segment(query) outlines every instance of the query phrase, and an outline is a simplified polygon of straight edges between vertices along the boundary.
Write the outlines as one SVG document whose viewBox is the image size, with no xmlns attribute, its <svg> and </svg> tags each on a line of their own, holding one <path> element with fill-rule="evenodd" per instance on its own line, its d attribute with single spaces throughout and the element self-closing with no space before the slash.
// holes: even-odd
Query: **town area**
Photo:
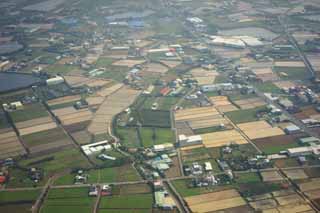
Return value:
<svg viewBox="0 0 320 213">
<path fill-rule="evenodd" d="M 305 213 L 320 212 L 320 5 L 319 0 L 85 0 L 1 0 L 0 5 L 0 154 L 0 213 L 192 213 Z"/>
</svg>

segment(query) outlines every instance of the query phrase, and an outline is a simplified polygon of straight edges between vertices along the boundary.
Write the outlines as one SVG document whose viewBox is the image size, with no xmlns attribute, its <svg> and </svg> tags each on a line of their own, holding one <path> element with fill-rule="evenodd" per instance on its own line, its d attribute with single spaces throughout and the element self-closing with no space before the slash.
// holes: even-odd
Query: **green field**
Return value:
<svg viewBox="0 0 320 213">
<path fill-rule="evenodd" d="M 88 189 L 89 188 L 85 187 L 83 188 L 79 188 L 57 189 L 52 189 L 49 191 L 47 199 L 45 201 L 41 210 L 41 213 L 51 213 L 62 212 L 79 213 L 77 212 L 83 213 L 87 213 L 91 211 L 94 203 L 94 198 L 90 197 L 88 197 Z"/>
<path fill-rule="evenodd" d="M 174 133 L 171 129 L 167 128 L 152 128 L 144 127 L 139 129 L 142 142 L 143 146 L 146 147 L 150 147 L 154 145 L 166 143 L 174 143 L 175 139 Z"/>
<path fill-rule="evenodd" d="M 162 97 L 154 98 L 148 97 L 144 103 L 143 108 L 146 109 L 151 109 L 153 104 L 155 103 L 159 104 L 158 105 L 157 109 L 160 110 L 169 110 L 178 102 L 179 98 L 175 97 Z"/>
<path fill-rule="evenodd" d="M 240 184 L 245 183 L 250 183 L 261 182 L 261 178 L 260 178 L 259 174 L 258 174 L 254 172 L 249 172 L 251 173 L 245 173 L 237 174 L 235 178 L 235 181 Z"/>
<path fill-rule="evenodd" d="M 127 128 L 121 127 L 117 128 L 116 128 L 115 132 L 116 134 L 119 138 L 122 145 L 129 148 L 135 147 L 139 147 L 141 146 L 140 143 L 137 132 L 136 128 L 127 127 L 129 128 Z"/>
<path fill-rule="evenodd" d="M 140 180 L 140 177 L 136 170 L 130 165 L 123 165 L 125 166 L 118 167 L 106 168 L 93 170 L 85 171 L 85 174 L 89 175 L 88 176 L 88 183 L 109 183 L 117 181 L 123 182 L 124 181 L 135 181 Z M 66 185 L 73 184 L 74 182 L 74 178 L 76 174 L 68 174 L 64 176 L 63 176 L 56 180 L 54 184 L 57 185 Z"/>
<path fill-rule="evenodd" d="M 23 110 L 18 110 L 11 112 L 10 111 L 10 116 L 14 122 L 26 121 L 29 120 L 42 117 L 49 116 L 49 115 L 45 108 L 42 104 L 38 103 L 39 104 L 25 105 Z"/>
<path fill-rule="evenodd" d="M 138 112 L 139 119 L 142 125 L 142 126 L 153 127 L 167 127 L 167 128 L 171 127 L 170 115 L 170 111 L 151 110 L 142 110 Z"/>
<path fill-rule="evenodd" d="M 121 208 L 126 208 L 129 213 L 128 209 L 140 208 L 143 209 L 151 209 L 152 207 L 153 202 L 153 198 L 152 194 L 134 194 L 132 195 L 125 195 L 106 197 L 102 198 L 100 202 L 100 209 L 107 209 L 116 208 L 114 209 Z"/>
<path fill-rule="evenodd" d="M 24 191 L 0 191 L 0 204 L 11 202 L 20 201 L 31 202 L 35 201 L 38 197 L 40 193 L 40 191 L 38 190 L 26 190 Z"/>
<path fill-rule="evenodd" d="M 271 93 L 280 94 L 282 93 L 281 89 L 276 86 L 276 85 L 271 82 L 266 82 L 262 83 L 255 83 L 254 85 L 257 89 L 258 90 L 261 92 L 266 93 Z"/>
<path fill-rule="evenodd" d="M 275 67 L 272 69 L 280 75 L 278 76 L 281 76 L 281 79 L 286 80 L 302 80 L 307 79 L 309 75 L 308 76 L 307 69 L 304 67 Z M 284 73 L 288 76 L 285 76 L 281 75 L 281 73 Z"/>
<path fill-rule="evenodd" d="M 240 110 L 228 112 L 225 113 L 228 118 L 233 122 L 237 124 L 242 123 L 256 121 L 258 120 L 258 117 L 256 116 L 257 112 L 261 111 L 262 110 L 266 110 L 266 106 L 262 106 L 262 107 L 253 108 L 253 109 Z"/>
<path fill-rule="evenodd" d="M 87 168 L 91 167 L 88 161 L 83 155 L 80 151 L 77 150 L 72 148 L 69 148 L 62 151 L 46 155 L 47 156 L 31 158 L 17 162 L 22 166 L 27 167 L 33 166 L 34 167 L 38 167 L 44 169 L 45 172 L 50 174 L 67 169 L 78 168 Z"/>
</svg>

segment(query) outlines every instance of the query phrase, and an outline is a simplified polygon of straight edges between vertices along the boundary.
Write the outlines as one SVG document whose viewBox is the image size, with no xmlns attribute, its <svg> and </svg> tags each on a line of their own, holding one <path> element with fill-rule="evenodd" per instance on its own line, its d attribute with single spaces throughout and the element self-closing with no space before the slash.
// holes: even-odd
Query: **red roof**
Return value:
<svg viewBox="0 0 320 213">
<path fill-rule="evenodd" d="M 6 182 L 6 177 L 4 176 L 0 176 L 0 184 L 2 184 Z"/>
<path fill-rule="evenodd" d="M 161 95 L 165 96 L 166 95 L 170 92 L 170 88 L 168 87 L 166 87 L 160 90 Z"/>
</svg>

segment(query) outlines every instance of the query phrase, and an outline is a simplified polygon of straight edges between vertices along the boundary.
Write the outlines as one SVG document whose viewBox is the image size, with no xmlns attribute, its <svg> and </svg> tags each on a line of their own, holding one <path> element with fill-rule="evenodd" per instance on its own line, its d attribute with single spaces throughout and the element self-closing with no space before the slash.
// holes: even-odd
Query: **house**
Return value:
<svg viewBox="0 0 320 213">
<path fill-rule="evenodd" d="M 315 137 L 304 137 L 306 138 L 301 138 L 300 137 L 299 142 L 301 145 L 312 144 L 318 144 L 320 143 L 320 139 L 319 139 Z"/>
<path fill-rule="evenodd" d="M 288 154 L 290 157 L 294 157 L 303 156 L 310 155 L 314 152 L 313 151 L 311 147 L 295 147 L 297 148 L 292 148 L 288 149 Z"/>
<path fill-rule="evenodd" d="M 99 191 L 97 186 L 95 185 L 91 185 L 89 188 L 89 190 L 88 195 L 91 196 L 98 196 Z"/>
<path fill-rule="evenodd" d="M 110 185 L 103 185 L 101 189 L 101 196 L 111 196 L 112 194 L 112 189 Z"/>
<path fill-rule="evenodd" d="M 209 162 L 205 162 L 205 171 L 208 172 L 212 171 L 213 169 L 212 168 L 212 164 Z"/>
</svg>

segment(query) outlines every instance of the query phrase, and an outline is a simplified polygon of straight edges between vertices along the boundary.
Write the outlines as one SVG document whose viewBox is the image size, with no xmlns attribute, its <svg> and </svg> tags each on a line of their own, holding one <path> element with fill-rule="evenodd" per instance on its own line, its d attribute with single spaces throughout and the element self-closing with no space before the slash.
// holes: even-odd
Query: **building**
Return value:
<svg viewBox="0 0 320 213">
<path fill-rule="evenodd" d="M 106 140 L 104 141 L 103 141 L 95 143 L 85 145 L 81 146 L 81 148 L 86 155 L 88 156 L 98 152 L 100 152 L 104 150 L 111 150 L 112 148 L 110 144 L 109 145 L 107 140 Z"/>
<path fill-rule="evenodd" d="M 165 143 L 163 144 L 155 145 L 153 146 L 153 150 L 154 152 L 158 152 L 173 151 L 174 149 L 174 145 L 170 143 Z"/>
<path fill-rule="evenodd" d="M 202 139 L 200 135 L 188 136 L 183 135 L 179 135 L 179 144 L 181 147 L 186 146 L 197 145 L 201 145 L 202 143 Z"/>
<path fill-rule="evenodd" d="M 286 134 L 291 135 L 289 134 L 294 134 L 300 132 L 300 128 L 297 126 L 292 124 L 292 125 L 287 126 L 284 130 Z"/>
<path fill-rule="evenodd" d="M 300 137 L 299 142 L 301 145 L 312 144 L 318 144 L 320 141 L 320 139 L 319 139 L 315 137 L 304 137 L 306 138 L 301 138 Z"/>
<path fill-rule="evenodd" d="M 173 199 L 169 194 L 168 192 L 164 190 L 165 191 L 157 191 L 154 193 L 155 199 L 155 203 L 156 207 L 166 210 L 171 210 L 175 208 L 176 206 L 176 205 Z"/>
<path fill-rule="evenodd" d="M 291 157 L 295 157 L 302 156 L 310 155 L 314 152 L 313 151 L 312 147 L 298 147 L 294 148 L 291 148 L 286 151 L 288 151 L 288 155 Z"/>
<path fill-rule="evenodd" d="M 55 85 L 62 83 L 65 81 L 63 77 L 59 76 L 55 76 L 57 77 L 50 78 L 46 80 L 46 83 L 48 86 Z"/>
<path fill-rule="evenodd" d="M 205 171 L 208 172 L 212 171 L 212 169 L 213 171 L 212 166 L 210 162 L 205 162 Z"/>
<path fill-rule="evenodd" d="M 236 89 L 242 89 L 237 87 L 239 86 L 236 86 L 231 83 L 221 83 L 219 84 L 215 84 L 205 85 L 201 86 L 201 91 L 204 92 L 212 92 L 221 90 L 226 91 L 230 91 Z"/>
</svg>

